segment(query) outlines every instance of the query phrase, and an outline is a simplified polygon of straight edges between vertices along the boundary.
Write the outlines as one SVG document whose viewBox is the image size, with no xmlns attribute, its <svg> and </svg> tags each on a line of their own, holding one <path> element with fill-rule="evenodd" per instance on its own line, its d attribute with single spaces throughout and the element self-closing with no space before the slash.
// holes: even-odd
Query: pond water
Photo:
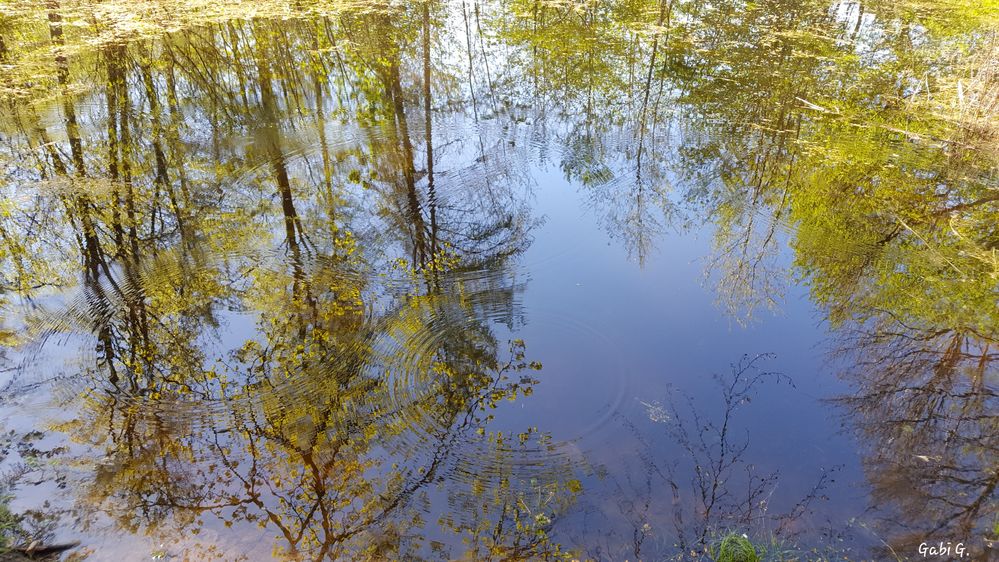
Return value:
<svg viewBox="0 0 999 562">
<path fill-rule="evenodd" d="M 561 2 L 516 0 L 415 3 L 268 2 L 256 4 L 190 2 L 34 3 L 1 10 L 0 233 L 0 523 L 0 546 L 77 541 L 76 560 L 414 560 L 473 559 L 712 560 L 726 534 L 746 535 L 764 560 L 923 560 L 920 543 L 953 545 L 936 559 L 991 559 L 999 532 L 999 355 L 999 161 L 997 123 L 999 6 L 988 2 L 843 2 L 835 0 Z"/>
</svg>

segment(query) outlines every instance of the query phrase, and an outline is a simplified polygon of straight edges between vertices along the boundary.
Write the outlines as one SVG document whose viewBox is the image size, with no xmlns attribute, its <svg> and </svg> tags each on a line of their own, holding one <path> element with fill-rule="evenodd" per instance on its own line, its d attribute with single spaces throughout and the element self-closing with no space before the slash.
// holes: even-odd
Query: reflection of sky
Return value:
<svg viewBox="0 0 999 562">
<path fill-rule="evenodd" d="M 702 416 L 718 416 L 722 401 L 712 374 L 726 375 L 743 354 L 775 353 L 777 357 L 762 366 L 789 376 L 796 388 L 770 381 L 759 386 L 755 399 L 735 415 L 736 435 L 750 438 L 746 461 L 757 465 L 761 474 L 780 470 L 780 481 L 771 501 L 776 513 L 788 510 L 813 487 L 823 470 L 842 464 L 830 505 L 817 506 L 838 528 L 863 505 L 864 495 L 852 487 L 863 479 L 850 437 L 841 434 L 835 407 L 821 401 L 845 390 L 822 354 L 826 329 L 803 287 L 790 287 L 779 312 L 759 312 L 754 321 L 745 327 L 731 320 L 715 302 L 716 295 L 704 280 L 704 266 L 712 250 L 710 228 L 659 237 L 643 268 L 628 258 L 627 252 L 602 229 L 575 187 L 566 183 L 557 172 L 538 172 L 536 213 L 547 218 L 522 261 L 531 278 L 523 298 L 528 323 L 517 335 L 528 342 L 529 355 L 545 364 L 534 396 L 513 406 L 518 423 L 549 429 L 556 439 L 573 439 L 592 464 L 606 464 L 611 475 L 634 468 L 640 450 L 609 409 L 635 424 L 657 450 L 653 453 L 665 466 L 683 454 L 672 445 L 662 426 L 649 419 L 648 404 L 665 403 L 671 391 L 692 395 Z M 660 488 L 654 501 L 669 503 L 669 491 Z M 790 257 L 785 250 L 779 265 L 789 266 Z"/>
<path fill-rule="evenodd" d="M 681 139 L 668 128 L 674 119 L 663 119 L 645 138 L 641 186 L 633 167 L 636 153 L 635 107 L 628 107 L 625 126 L 607 126 L 597 114 L 592 138 L 576 137 L 585 119 L 570 115 L 565 123 L 544 117 L 544 98 L 533 108 L 517 104 L 492 114 L 495 101 L 485 86 L 514 63 L 506 50 L 489 50 L 493 76 L 484 75 L 482 45 L 473 47 L 478 121 L 473 122 L 464 70 L 461 32 L 441 35 L 433 65 L 455 72 L 454 82 L 435 84 L 435 98 L 449 98 L 458 110 L 450 113 L 434 107 L 435 179 L 442 219 L 459 228 L 488 222 L 497 207 L 513 215 L 517 204 L 527 200 L 529 249 L 510 266 L 514 317 L 509 330 L 498 315 L 486 314 L 504 355 L 506 339 L 524 339 L 528 360 L 543 363 L 533 395 L 502 403 L 488 429 L 512 436 L 534 426 L 554 439 L 572 458 L 605 475 L 586 479 L 580 509 L 605 509 L 620 482 L 635 475 L 647 456 L 663 466 L 684 462 L 684 454 L 665 432 L 664 425 L 690 412 L 671 411 L 688 394 L 701 415 L 717 418 L 722 404 L 713 374 L 725 376 L 741 356 L 772 352 L 776 357 L 760 365 L 791 378 L 795 387 L 769 380 L 759 386 L 752 402 L 739 409 L 733 426 L 737 441 L 749 438 L 745 462 L 757 465 L 760 476 L 779 471 L 780 478 L 769 497 L 774 512 L 786 512 L 810 490 L 825 469 L 845 465 L 827 492 L 829 502 L 812 506 L 822 515 L 814 523 L 839 528 L 868 506 L 854 442 L 842 432 L 837 409 L 823 400 L 848 391 L 824 356 L 828 330 L 805 287 L 790 284 L 776 312 L 759 311 L 745 327 L 727 315 L 704 271 L 715 252 L 712 227 L 677 228 L 655 207 L 679 195 L 663 187 L 673 179 Z M 404 238 L 378 209 L 393 180 L 381 178 L 367 191 L 350 182 L 343 186 L 346 212 L 340 220 L 356 233 L 365 264 L 378 273 L 409 253 Z M 368 173 L 395 166 L 393 140 L 376 127 L 363 129 L 329 119 L 325 136 L 332 153 L 382 144 L 383 154 L 364 165 L 353 155 L 336 165 Z M 95 364 L 93 341 L 59 335 L 32 364 L 36 377 Z M 285 131 L 282 140 L 286 166 L 295 180 L 319 177 L 322 167 L 311 119 L 301 119 L 299 132 Z M 272 182 L 267 162 L 250 163 L 226 185 L 225 209 L 250 208 Z M 26 430 L 73 414 L 54 410 L 45 393 L 27 396 L 21 408 L 0 413 L 6 428 Z M 835 14 L 844 27 L 860 29 L 855 49 L 865 60 L 880 61 L 881 25 L 844 2 Z M 258 335 L 253 312 L 221 314 L 220 347 L 226 350 Z M 248 257 L 283 269 L 283 219 L 274 208 L 258 217 L 259 227 L 273 238 L 268 252 Z M 413 105 L 409 117 L 417 188 L 424 197 L 427 186 L 422 108 Z M 397 304 L 385 283 L 374 281 L 364 302 L 379 313 Z M 651 492 L 655 530 L 667 524 L 669 491 L 656 486 Z M 253 134 L 226 144 L 233 161 L 252 160 Z M 300 217 L 323 219 L 319 203 L 304 196 L 296 200 Z M 792 258 L 780 230 L 779 254 L 770 266 L 788 273 Z M 532 100 L 532 93 L 498 87 L 500 102 Z M 640 247 L 643 263 L 637 263 L 633 236 L 645 226 L 651 242 Z M 629 223 L 637 185 L 647 199 L 633 215 L 648 223 Z M 462 14 L 450 11 L 448 30 L 464 30 Z M 446 493 L 434 493 L 436 516 L 447 511 Z M 568 172 L 587 175 L 588 186 L 565 180 Z M 198 113 L 190 119 L 193 131 L 207 130 Z M 572 516 L 559 530 L 583 524 Z M 676 123 L 697 118 L 680 114 Z M 415 57 L 404 62 L 415 70 Z"/>
<path fill-rule="evenodd" d="M 797 388 L 769 381 L 760 386 L 753 402 L 739 411 L 733 426 L 739 440 L 748 435 L 747 463 L 756 464 L 761 475 L 777 471 L 782 475 L 770 499 L 775 513 L 789 510 L 815 484 L 823 470 L 845 463 L 828 505 L 816 506 L 835 528 L 866 507 L 866 498 L 851 487 L 862 479 L 850 439 L 840 434 L 835 408 L 821 401 L 845 389 L 824 364 L 822 342 L 827 333 L 804 288 L 791 286 L 778 312 L 762 312 L 746 327 L 727 317 L 703 272 L 713 251 L 711 227 L 688 230 L 666 228 L 652 234 L 652 247 L 642 267 L 603 216 L 586 188 L 566 182 L 561 171 L 551 164 L 517 170 L 514 189 L 520 198 L 523 189 L 533 192 L 531 216 L 541 222 L 529 233 L 534 242 L 509 270 L 527 289 L 514 293 L 514 308 L 523 312 L 526 323 L 511 331 L 494 324 L 498 342 L 518 337 L 527 343 L 527 359 L 544 364 L 532 396 L 501 404 L 489 429 L 513 436 L 533 426 L 550 435 L 573 460 L 583 460 L 590 469 L 605 469 L 608 477 L 587 479 L 580 509 L 604 505 L 615 492 L 612 486 L 639 471 L 638 456 L 647 454 L 665 467 L 684 456 L 665 432 L 661 418 L 650 420 L 650 405 L 661 408 L 663 416 L 676 417 L 669 407 L 671 394 L 677 404 L 685 403 L 680 393 L 692 396 L 702 416 L 718 416 L 721 404 L 713 374 L 725 375 L 742 355 L 777 354 L 762 366 L 790 377 Z M 467 176 L 483 181 L 474 157 L 476 142 L 465 142 L 438 149 L 437 185 L 445 204 L 461 205 L 469 193 L 484 186 L 462 180 Z M 221 345 L 227 349 L 255 336 L 254 315 L 222 314 Z M 667 525 L 669 494 L 662 486 L 653 489 L 649 524 L 655 529 Z M 69 352 L 82 350 L 67 339 L 49 349 L 48 364 L 74 362 Z M 315 156 L 306 150 L 289 157 L 290 170 L 301 177 Z M 432 492 L 434 519 L 447 511 L 446 492 Z M 444 139 L 471 126 L 460 119 L 441 129 Z M 791 258 L 785 250 L 776 264 L 788 268 Z M 360 191 L 357 210 L 368 208 L 362 202 L 371 195 Z M 25 416 L 17 426 L 29 427 L 38 421 Z M 383 256 L 371 256 L 371 264 L 390 261 Z M 625 421 L 634 425 L 637 435 L 624 427 Z M 496 125 L 480 122 L 480 131 Z M 353 218 L 364 224 L 364 212 Z"/>
</svg>

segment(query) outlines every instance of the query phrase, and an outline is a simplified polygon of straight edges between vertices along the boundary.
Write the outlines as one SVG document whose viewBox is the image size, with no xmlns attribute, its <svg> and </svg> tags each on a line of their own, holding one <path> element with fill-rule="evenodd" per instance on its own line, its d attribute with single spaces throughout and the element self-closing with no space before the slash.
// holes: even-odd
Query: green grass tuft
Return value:
<svg viewBox="0 0 999 562">
<path fill-rule="evenodd" d="M 745 536 L 734 533 L 729 533 L 723 537 L 718 547 L 718 552 L 714 562 L 759 562 L 760 559 L 754 546 Z"/>
</svg>

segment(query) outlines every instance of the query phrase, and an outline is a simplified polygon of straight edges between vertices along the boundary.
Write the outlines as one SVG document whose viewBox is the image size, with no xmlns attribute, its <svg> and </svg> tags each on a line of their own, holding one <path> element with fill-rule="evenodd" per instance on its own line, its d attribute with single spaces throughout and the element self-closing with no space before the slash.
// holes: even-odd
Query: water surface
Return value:
<svg viewBox="0 0 999 562">
<path fill-rule="evenodd" d="M 997 271 L 997 12 L 989 3 L 788 1 L 550 2 L 509 1 L 426 3 L 260 3 L 256 8 L 178 2 L 28 5 L 0 12 L 3 118 L 0 130 L 0 342 L 2 505 L 27 517 L 2 535 L 6 544 L 79 540 L 87 560 L 284 560 L 481 559 L 708 560 L 726 532 L 745 533 L 770 560 L 920 560 L 919 543 L 962 542 L 970 559 L 987 560 L 997 537 Z"/>
</svg>

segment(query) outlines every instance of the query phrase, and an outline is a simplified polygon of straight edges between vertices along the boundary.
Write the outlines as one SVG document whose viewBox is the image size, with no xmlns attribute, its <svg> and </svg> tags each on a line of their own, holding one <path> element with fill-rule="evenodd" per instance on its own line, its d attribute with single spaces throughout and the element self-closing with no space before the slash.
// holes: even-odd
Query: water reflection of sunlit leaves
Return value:
<svg viewBox="0 0 999 562">
<path fill-rule="evenodd" d="M 123 522 L 144 510 L 143 525 L 198 503 L 207 457 L 229 472 L 205 497 L 247 520 L 278 504 L 291 510 L 268 520 L 301 555 L 337 537 L 386 548 L 411 529 L 387 514 L 409 502 L 444 460 L 427 459 L 424 438 L 444 451 L 468 431 L 485 439 L 487 417 L 460 417 L 478 405 L 529 394 L 536 383 L 523 356 L 508 365 L 494 330 L 522 323 L 510 261 L 529 246 L 535 225 L 528 203 L 533 167 L 556 159 L 563 176 L 579 188 L 605 228 L 643 264 L 666 229 L 709 221 L 717 243 L 710 267 L 721 301 L 742 320 L 762 305 L 778 307 L 789 281 L 802 281 L 850 354 L 858 394 L 846 402 L 861 432 L 885 451 L 942 448 L 906 459 L 886 453 L 868 458 L 876 495 L 886 503 L 924 501 L 947 526 L 981 534 L 995 512 L 991 433 L 996 330 L 995 23 L 978 3 L 950 2 L 955 18 L 930 3 L 719 2 L 670 1 L 614 4 L 559 2 L 451 5 L 264 2 L 248 20 L 229 2 L 34 3 L 0 13 L 0 97 L 19 102 L 4 108 L 0 216 L 0 304 L 68 292 L 77 296 L 17 315 L 18 340 L 46 341 L 52 334 L 73 333 L 89 347 L 55 395 L 80 401 L 90 418 L 63 428 L 110 454 L 92 499 L 124 501 Z M 509 516 L 534 537 L 551 529 L 523 522 L 526 486 L 512 505 L 469 525 L 474 538 Z M 312 479 L 281 464 L 281 456 L 313 460 L 321 477 Z M 329 526 L 310 535 L 289 530 L 288 512 Z M 550 496 L 576 495 L 557 466 L 551 466 Z M 909 497 L 887 478 L 890 465 L 917 483 Z M 413 463 L 400 471 L 385 470 L 384 450 Z M 953 490 L 982 501 L 954 505 L 943 500 Z M 382 537 L 347 530 L 377 520 Z M 182 437 L 211 427 L 215 440 Z"/>
</svg>

